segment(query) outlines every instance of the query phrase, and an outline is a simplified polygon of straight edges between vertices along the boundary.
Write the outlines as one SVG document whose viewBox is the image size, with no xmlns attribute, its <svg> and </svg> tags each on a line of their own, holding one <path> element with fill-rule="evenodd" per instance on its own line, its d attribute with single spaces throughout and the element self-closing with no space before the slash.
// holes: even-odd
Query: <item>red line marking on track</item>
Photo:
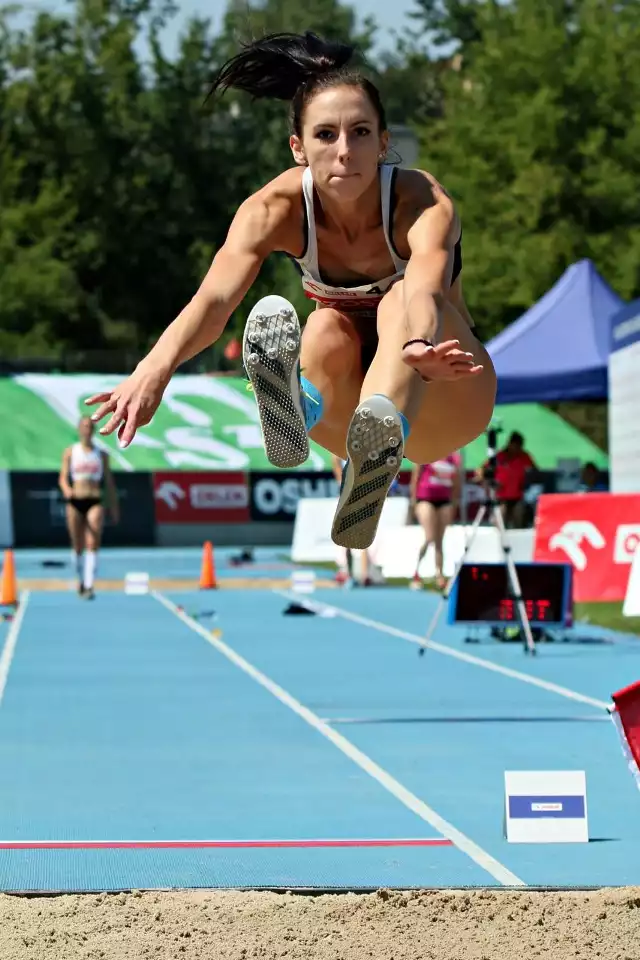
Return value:
<svg viewBox="0 0 640 960">
<path fill-rule="evenodd" d="M 452 841 L 445 838 L 400 838 L 398 839 L 320 839 L 278 840 L 188 840 L 126 841 L 0 841 L 0 850 L 32 850 L 59 849 L 63 850 L 118 849 L 187 849 L 210 848 L 314 848 L 337 847 L 428 847 L 453 846 Z"/>
</svg>

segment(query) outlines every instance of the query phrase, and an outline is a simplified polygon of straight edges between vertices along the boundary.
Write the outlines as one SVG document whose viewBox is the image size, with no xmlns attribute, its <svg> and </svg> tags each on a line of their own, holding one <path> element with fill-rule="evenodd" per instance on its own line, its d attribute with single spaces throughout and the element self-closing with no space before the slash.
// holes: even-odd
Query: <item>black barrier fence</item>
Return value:
<svg viewBox="0 0 640 960">
<path fill-rule="evenodd" d="M 271 472 L 251 472 L 249 476 L 250 500 L 250 513 L 252 521 L 294 522 L 298 501 L 302 498 L 330 498 L 338 495 L 339 487 L 331 471 L 269 471 Z"/>
<path fill-rule="evenodd" d="M 10 495 L 15 547 L 66 547 L 69 543 L 65 519 L 65 507 L 58 485 L 58 474 L 54 472 L 10 472 Z M 302 498 L 332 498 L 338 495 L 339 487 L 331 471 L 274 471 L 248 472 L 251 522 L 294 525 L 298 500 Z M 104 546 L 153 546 L 158 540 L 158 526 L 166 524 L 166 520 L 157 519 L 154 498 L 154 475 L 150 472 L 126 472 L 114 471 L 119 496 L 121 519 L 118 525 L 112 524 L 107 511 L 103 539 Z M 554 471 L 540 471 L 533 479 L 546 492 L 554 492 L 556 480 Z M 395 494 L 408 495 L 410 474 L 403 470 Z M 475 512 L 470 504 L 471 515 Z"/>
<path fill-rule="evenodd" d="M 329 498 L 338 497 L 340 487 L 331 471 L 266 471 L 264 472 L 250 472 L 249 479 L 251 520 L 260 521 L 294 522 L 298 501 L 302 498 Z M 410 475 L 409 471 L 402 471 L 395 495 L 408 495 Z"/>
<path fill-rule="evenodd" d="M 14 546 L 19 547 L 64 547 L 69 545 L 65 516 L 65 506 L 58 485 L 58 474 L 53 472 L 11 472 L 10 477 L 14 535 Z M 152 473 L 125 473 L 115 472 L 114 476 L 118 493 L 120 508 L 120 523 L 113 524 L 106 510 L 103 544 L 107 546 L 152 546 L 155 542 L 155 522 Z"/>
</svg>

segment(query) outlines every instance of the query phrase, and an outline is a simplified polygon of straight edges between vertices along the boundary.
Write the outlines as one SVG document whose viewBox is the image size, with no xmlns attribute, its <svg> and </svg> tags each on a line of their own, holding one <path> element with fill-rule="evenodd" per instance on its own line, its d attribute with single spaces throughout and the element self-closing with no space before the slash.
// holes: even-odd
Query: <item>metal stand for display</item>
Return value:
<svg viewBox="0 0 640 960">
<path fill-rule="evenodd" d="M 504 562 L 507 569 L 512 597 L 517 610 L 524 639 L 524 649 L 527 654 L 535 655 L 536 649 L 532 631 L 526 609 L 516 568 L 507 538 L 505 525 L 496 495 L 495 476 L 498 428 L 491 428 L 487 431 L 488 443 L 488 465 L 485 471 L 484 480 L 487 492 L 487 497 L 480 507 L 475 517 L 463 552 L 445 589 L 427 630 L 424 642 L 419 648 L 419 655 L 423 655 L 428 646 L 472 545 L 478 530 L 484 519 L 488 515 L 498 531 Z"/>
</svg>

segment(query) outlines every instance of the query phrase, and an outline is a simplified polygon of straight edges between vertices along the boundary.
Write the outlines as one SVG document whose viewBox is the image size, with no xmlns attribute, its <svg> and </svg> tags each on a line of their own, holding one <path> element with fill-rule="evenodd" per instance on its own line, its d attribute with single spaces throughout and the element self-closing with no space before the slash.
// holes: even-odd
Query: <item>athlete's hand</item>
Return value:
<svg viewBox="0 0 640 960">
<path fill-rule="evenodd" d="M 432 347 L 420 342 L 410 344 L 403 349 L 402 354 L 403 361 L 417 372 L 425 381 L 452 380 L 457 380 L 477 375 L 483 370 L 483 366 L 475 363 L 473 354 L 461 350 L 459 340 L 449 340 Z"/>
<path fill-rule="evenodd" d="M 118 431 L 118 439 L 121 447 L 127 447 L 133 439 L 137 430 L 150 422 L 159 405 L 170 377 L 152 366 L 142 362 L 131 376 L 111 391 L 97 394 L 86 399 L 85 403 L 90 406 L 100 404 L 98 408 L 91 416 L 92 422 L 98 422 L 111 413 L 110 419 L 100 429 L 100 435 L 108 435 Z"/>
</svg>

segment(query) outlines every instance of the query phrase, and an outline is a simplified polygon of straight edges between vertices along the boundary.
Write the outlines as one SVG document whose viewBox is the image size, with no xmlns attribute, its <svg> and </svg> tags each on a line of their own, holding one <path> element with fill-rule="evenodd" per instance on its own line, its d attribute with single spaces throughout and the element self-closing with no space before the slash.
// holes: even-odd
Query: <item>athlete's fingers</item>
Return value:
<svg viewBox="0 0 640 960">
<path fill-rule="evenodd" d="M 474 366 L 454 366 L 451 371 L 456 374 L 460 378 L 464 377 L 475 376 L 483 370 L 483 365 L 476 365 Z"/>
<path fill-rule="evenodd" d="M 449 369 L 458 370 L 467 370 L 472 368 L 476 365 L 471 361 L 459 361 L 448 365 Z"/>
<path fill-rule="evenodd" d="M 110 435 L 119 427 L 123 420 L 123 416 L 119 413 L 115 412 L 105 425 L 101 427 L 99 431 L 101 435 L 105 436 Z"/>
<path fill-rule="evenodd" d="M 84 403 L 87 405 L 93 405 L 96 403 L 103 403 L 109 400 L 112 396 L 112 392 L 110 390 L 105 392 L 99 393 L 85 399 Z"/>
<path fill-rule="evenodd" d="M 473 363 L 475 359 L 474 354 L 459 350 L 454 350 L 444 355 L 440 356 L 438 359 L 440 363 L 447 364 L 462 362 L 469 362 Z"/>
<path fill-rule="evenodd" d="M 127 419 L 127 402 L 125 401 L 119 400 L 113 414 L 106 424 L 100 428 L 100 434 L 105 435 L 110 435 L 119 427 L 122 421 Z"/>
<path fill-rule="evenodd" d="M 447 363 L 456 362 L 473 362 L 475 356 L 471 353 L 462 351 L 453 351 L 441 358 L 442 361 Z"/>
<path fill-rule="evenodd" d="M 125 422 L 121 424 L 118 433 L 118 439 L 120 446 L 124 448 L 130 444 L 134 437 L 137 429 L 141 424 L 142 417 L 140 408 L 138 404 L 132 404 L 127 413 L 127 417 Z"/>
<path fill-rule="evenodd" d="M 444 341 L 439 344 L 433 348 L 433 352 L 438 356 L 446 355 L 452 351 L 457 349 L 460 345 L 460 340 L 450 340 L 448 341 Z"/>
<path fill-rule="evenodd" d="M 445 355 L 443 359 L 448 360 L 473 360 L 474 358 L 473 353 L 455 349 Z"/>
<path fill-rule="evenodd" d="M 96 422 L 104 418 L 108 414 L 114 411 L 118 402 L 117 398 L 111 396 L 107 401 L 102 404 L 95 412 L 91 414 L 91 421 Z"/>
<path fill-rule="evenodd" d="M 134 437 L 136 432 L 136 428 L 128 418 L 127 420 L 121 423 L 118 432 L 118 442 L 120 447 L 124 449 L 130 444 Z"/>
</svg>

